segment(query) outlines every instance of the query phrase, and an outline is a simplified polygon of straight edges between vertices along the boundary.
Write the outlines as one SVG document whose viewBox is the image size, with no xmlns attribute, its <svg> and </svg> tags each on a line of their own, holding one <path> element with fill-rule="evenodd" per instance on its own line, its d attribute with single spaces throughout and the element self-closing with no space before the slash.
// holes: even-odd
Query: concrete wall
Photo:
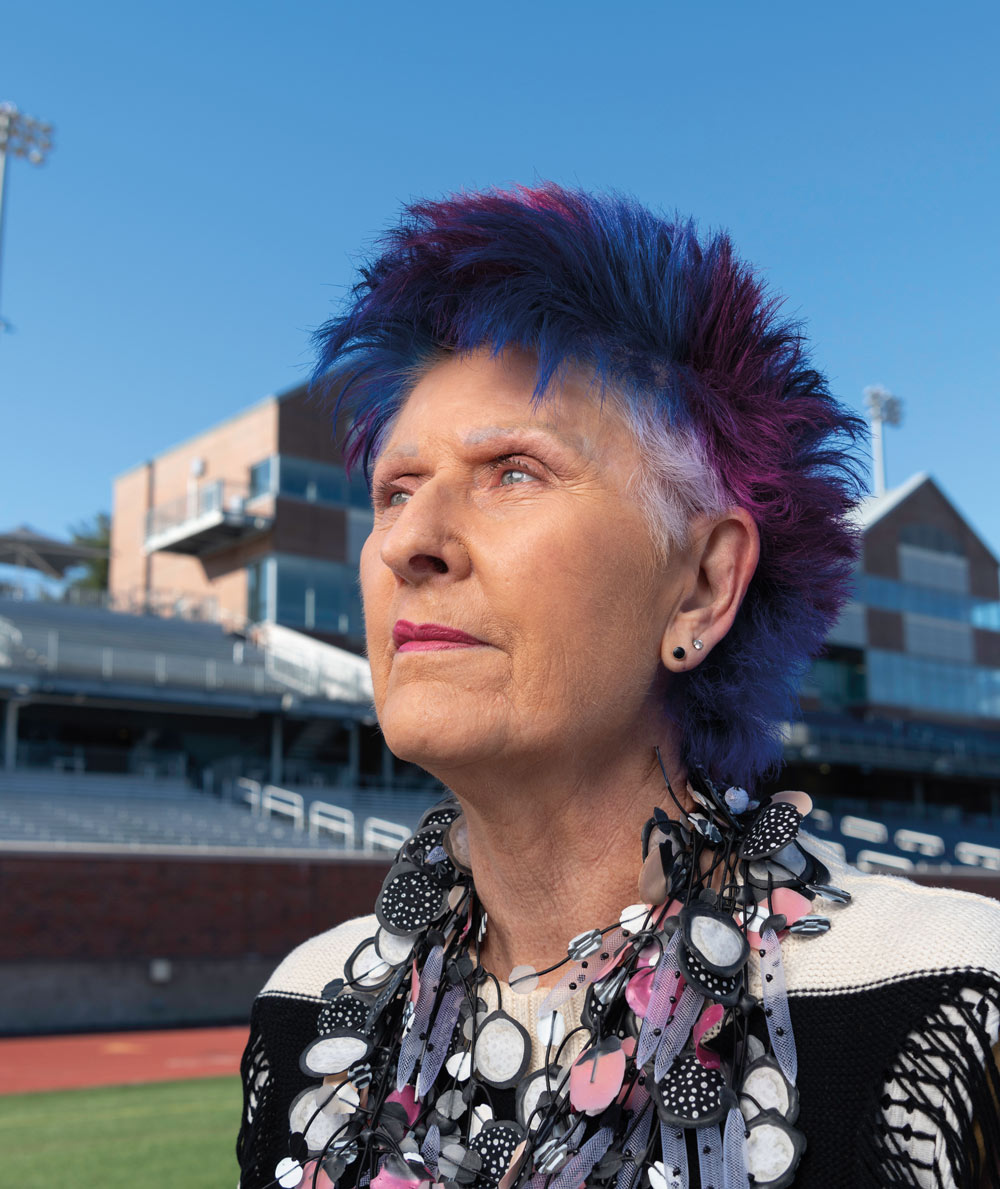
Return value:
<svg viewBox="0 0 1000 1189">
<path fill-rule="evenodd" d="M 271 860 L 265 859 L 85 857 L 38 854 L 0 858 L 0 1033 L 11 1034 L 246 1020 L 253 997 L 280 959 L 300 942 L 347 919 L 370 912 L 389 860 Z"/>
</svg>

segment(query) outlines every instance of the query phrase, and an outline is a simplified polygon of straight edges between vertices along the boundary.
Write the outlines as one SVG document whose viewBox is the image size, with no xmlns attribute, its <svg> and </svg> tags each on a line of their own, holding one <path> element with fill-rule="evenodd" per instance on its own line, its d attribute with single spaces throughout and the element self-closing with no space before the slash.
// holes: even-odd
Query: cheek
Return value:
<svg viewBox="0 0 1000 1189">
<path fill-rule="evenodd" d="M 637 526 L 621 515 L 620 504 L 605 516 L 594 517 L 579 525 L 564 524 L 562 530 L 526 546 L 515 562 L 500 575 L 512 621 L 526 630 L 525 642 L 531 645 L 520 654 L 529 672 L 519 674 L 524 680 L 553 680 L 585 690 L 617 685 L 626 672 L 633 678 L 640 669 L 655 670 L 659 663 L 662 584 L 654 580 L 653 548 L 644 524 Z"/>
<path fill-rule="evenodd" d="M 363 604 L 367 615 L 369 607 L 373 607 L 377 603 L 379 594 L 379 580 L 382 571 L 386 569 L 381 560 L 378 546 L 374 539 L 374 534 L 370 534 L 362 547 L 359 564 L 359 578 Z"/>
<path fill-rule="evenodd" d="M 387 622 L 387 602 L 391 595 L 391 571 L 382 563 L 378 546 L 370 535 L 362 549 L 359 567 L 359 574 L 368 654 L 372 667 L 374 679 L 378 680 L 378 671 L 385 661 L 389 642 L 389 626 Z"/>
</svg>

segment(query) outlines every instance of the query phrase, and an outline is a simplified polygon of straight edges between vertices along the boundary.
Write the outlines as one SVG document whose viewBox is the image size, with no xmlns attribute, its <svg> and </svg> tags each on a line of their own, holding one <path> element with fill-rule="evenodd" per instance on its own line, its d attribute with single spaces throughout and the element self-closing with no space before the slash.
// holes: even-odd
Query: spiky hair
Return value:
<svg viewBox="0 0 1000 1189">
<path fill-rule="evenodd" d="M 818 653 L 848 591 L 857 545 L 849 514 L 863 489 L 852 447 L 865 432 L 864 422 L 833 399 L 824 377 L 810 366 L 800 326 L 778 317 L 778 304 L 721 233 L 699 237 L 691 220 L 661 217 L 627 197 L 591 194 L 547 184 L 533 189 L 493 190 L 411 205 L 379 242 L 379 252 L 362 271 L 346 309 L 316 332 L 319 360 L 313 381 L 333 381 L 337 415 L 348 414 L 345 458 L 369 471 L 420 367 L 442 353 L 520 347 L 538 357 L 536 398 L 543 400 L 563 363 L 585 364 L 622 402 L 634 425 L 696 442 L 712 488 L 751 514 L 761 534 L 760 562 L 731 630 L 700 665 L 670 681 L 668 712 L 678 725 L 684 762 L 701 764 L 715 779 L 749 786 L 775 769 L 781 754 L 780 724 L 796 712 L 798 687 L 809 659 Z"/>
</svg>

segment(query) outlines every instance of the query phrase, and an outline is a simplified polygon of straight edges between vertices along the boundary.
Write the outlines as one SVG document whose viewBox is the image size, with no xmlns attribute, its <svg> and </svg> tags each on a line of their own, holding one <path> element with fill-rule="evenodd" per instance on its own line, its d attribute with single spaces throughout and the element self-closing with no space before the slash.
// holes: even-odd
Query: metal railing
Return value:
<svg viewBox="0 0 1000 1189">
<path fill-rule="evenodd" d="M 246 484 L 220 478 L 193 486 L 186 494 L 151 508 L 146 514 L 145 527 L 145 537 L 147 541 L 171 530 L 207 517 L 222 515 L 242 517 L 250 495 Z"/>
<path fill-rule="evenodd" d="M 275 679 L 310 696 L 330 698 L 355 703 L 370 703 L 373 695 L 370 669 L 365 659 L 283 626 L 271 623 L 261 623 L 254 636 L 264 650 L 266 670 Z"/>
<path fill-rule="evenodd" d="M 289 687 L 264 664 L 140 646 L 130 647 L 80 641 L 78 633 L 49 629 L 19 629 L 9 621 L 0 619 L 0 666 L 54 674 L 159 686 L 177 686 L 214 691 L 223 690 L 256 694 L 285 692 Z"/>
<path fill-rule="evenodd" d="M 169 619 L 176 618 L 192 622 L 217 623 L 226 630 L 247 630 L 251 622 L 246 616 L 221 607 L 216 596 L 169 588 L 145 589 L 138 587 L 115 591 L 68 587 L 57 593 L 38 587 L 29 587 L 7 582 L 0 584 L 0 599 L 10 599 L 14 602 L 94 609 L 139 616 L 152 616 Z"/>
<path fill-rule="evenodd" d="M 250 806 L 251 813 L 256 817 L 266 819 L 276 815 L 290 819 L 297 834 L 307 832 L 310 840 L 316 841 L 322 831 L 342 840 L 346 850 L 358 850 L 357 816 L 353 811 L 321 800 L 312 801 L 307 809 L 302 795 L 292 790 L 242 777 L 237 782 L 241 800 Z M 410 837 L 412 830 L 408 826 L 376 816 L 369 816 L 364 819 L 361 829 L 361 850 L 368 854 L 384 851 L 394 852 Z"/>
</svg>

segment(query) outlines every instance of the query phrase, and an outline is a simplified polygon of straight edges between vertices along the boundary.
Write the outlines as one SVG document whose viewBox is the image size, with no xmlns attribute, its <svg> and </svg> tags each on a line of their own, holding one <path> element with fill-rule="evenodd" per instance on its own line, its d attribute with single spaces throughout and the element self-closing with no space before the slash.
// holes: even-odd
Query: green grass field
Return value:
<svg viewBox="0 0 1000 1189">
<path fill-rule="evenodd" d="M 0 1144 L 3 1183 L 23 1189 L 52 1189 L 53 1185 L 66 1184 L 86 1189 L 235 1189 L 239 1174 L 233 1150 L 242 1107 L 239 1078 L 227 1077 L 142 1085 L 5 1096 L 0 1096 Z"/>
</svg>

